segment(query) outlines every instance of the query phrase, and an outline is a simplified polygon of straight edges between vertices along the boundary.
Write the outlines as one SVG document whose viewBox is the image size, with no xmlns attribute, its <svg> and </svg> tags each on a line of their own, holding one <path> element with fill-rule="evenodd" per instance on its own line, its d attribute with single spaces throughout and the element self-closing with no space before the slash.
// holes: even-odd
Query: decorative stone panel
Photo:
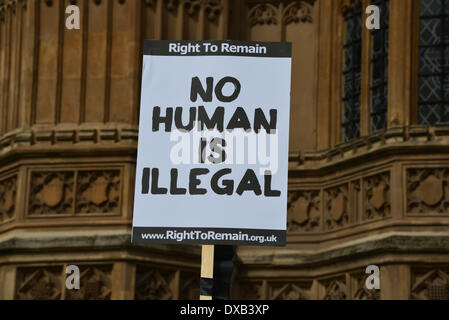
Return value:
<svg viewBox="0 0 449 320">
<path fill-rule="evenodd" d="M 449 168 L 415 168 L 406 170 L 407 209 L 407 213 L 416 214 L 449 214 Z"/>
<path fill-rule="evenodd" d="M 15 175 L 0 180 L 0 223 L 6 222 L 10 220 L 14 219 L 15 214 L 16 202 L 16 192 L 17 176 Z"/>
<path fill-rule="evenodd" d="M 175 275 L 174 276 L 174 272 L 163 272 L 156 268 L 149 268 L 138 266 L 136 271 L 135 294 L 135 300 L 173 300 L 175 293 L 171 284 Z"/>
<path fill-rule="evenodd" d="M 263 292 L 262 294 L 263 286 L 263 282 L 261 281 L 238 281 L 238 287 L 235 293 L 238 299 L 251 300 L 256 300 L 265 299 Z"/>
<path fill-rule="evenodd" d="M 30 187 L 28 205 L 28 216 L 49 215 L 102 214 L 120 214 L 122 185 L 121 184 L 121 169 L 84 169 L 82 170 L 40 171 L 36 170 L 31 172 L 30 177 Z"/>
<path fill-rule="evenodd" d="M 311 300 L 312 298 L 311 290 L 312 284 L 312 281 L 302 282 L 280 283 L 269 283 L 269 299 L 274 300 Z"/>
<path fill-rule="evenodd" d="M 183 299 L 194 300 L 198 299 L 200 293 L 199 289 L 200 285 L 199 281 L 200 277 L 199 273 L 192 272 L 178 269 L 170 270 L 166 270 L 156 267 L 142 265 L 138 265 L 136 269 L 135 288 L 135 300 L 166 300 Z"/>
<path fill-rule="evenodd" d="M 350 221 L 349 214 L 349 191 L 348 184 L 344 184 L 339 186 L 330 188 L 324 190 L 325 198 L 325 230 L 332 230 L 338 228 L 343 227 L 348 225 Z"/>
<path fill-rule="evenodd" d="M 74 171 L 36 171 L 31 173 L 29 201 L 29 215 L 62 214 L 73 213 L 74 208 L 73 204 L 74 196 Z"/>
<path fill-rule="evenodd" d="M 287 212 L 287 230 L 290 232 L 309 232 L 320 231 L 321 219 L 321 196 L 320 190 L 299 190 L 297 191 L 289 191 L 288 195 Z"/>
<path fill-rule="evenodd" d="M 200 295 L 200 273 L 186 273 L 181 271 L 180 275 L 179 294 L 179 299 L 186 300 L 197 300 Z"/>
<path fill-rule="evenodd" d="M 150 34 L 155 34 L 164 39 L 176 39 L 180 40 L 195 39 L 219 39 L 226 38 L 228 30 L 225 26 L 228 21 L 224 21 L 229 12 L 229 0 L 145 0 L 144 15 L 144 26 L 145 34 L 144 38 L 149 38 Z M 155 22 L 156 17 L 162 22 L 163 28 L 160 29 Z"/>
<path fill-rule="evenodd" d="M 80 171 L 78 174 L 77 184 L 76 211 L 78 213 L 107 213 L 118 212 L 119 208 L 120 194 L 120 170 L 106 170 L 100 171 Z"/>
<path fill-rule="evenodd" d="M 352 299 L 357 300 L 380 300 L 380 289 L 368 289 L 366 286 L 366 281 L 370 274 L 362 273 L 351 274 L 351 279 L 353 287 L 352 288 Z"/>
<path fill-rule="evenodd" d="M 431 269 L 412 269 L 412 280 L 411 299 L 428 300 L 449 300 L 449 268 L 433 268 Z"/>
<path fill-rule="evenodd" d="M 100 266 L 80 266 L 80 290 L 66 290 L 66 299 L 71 300 L 110 300 L 112 292 L 112 282 L 111 277 L 112 269 L 112 265 L 104 265 Z"/>
<path fill-rule="evenodd" d="M 62 286 L 64 281 L 62 281 L 62 267 L 38 267 L 32 268 L 18 268 L 17 273 L 17 278 L 15 299 L 32 300 L 57 300 L 62 298 Z"/>
<path fill-rule="evenodd" d="M 193 17 L 197 16 L 200 10 L 202 9 L 205 11 L 207 19 L 212 22 L 217 22 L 219 16 L 223 8 L 223 4 L 221 0 L 169 0 L 167 3 L 167 9 L 172 12 L 176 7 L 176 6 L 180 4 L 185 6 L 186 12 L 189 16 Z"/>
<path fill-rule="evenodd" d="M 363 179 L 364 189 L 364 197 L 365 209 L 363 215 L 363 220 L 369 220 L 387 217 L 391 215 L 391 206 L 390 183 L 390 176 L 389 172 L 384 172 Z"/>
<path fill-rule="evenodd" d="M 249 3 L 248 21 L 250 26 L 261 25 L 276 25 L 282 23 L 283 25 L 287 25 L 291 23 L 297 23 L 312 22 L 312 7 L 315 1 L 316 0 L 301 0 L 297 1 L 290 1 L 285 4 L 271 1 L 259 1 L 259 3 Z"/>
<path fill-rule="evenodd" d="M 66 275 L 63 271 L 63 266 L 27 267 L 17 269 L 16 299 L 38 300 L 42 299 L 51 300 L 58 300 L 62 299 L 73 300 L 110 300 L 112 292 L 112 281 L 111 277 L 112 269 L 112 265 L 80 265 L 80 289 L 76 290 L 66 290 L 65 285 Z"/>
<path fill-rule="evenodd" d="M 324 287 L 325 291 L 324 293 L 323 300 L 346 300 L 348 296 L 346 283 L 345 278 L 341 277 L 343 278 L 339 278 L 323 281 L 322 283 Z"/>
</svg>

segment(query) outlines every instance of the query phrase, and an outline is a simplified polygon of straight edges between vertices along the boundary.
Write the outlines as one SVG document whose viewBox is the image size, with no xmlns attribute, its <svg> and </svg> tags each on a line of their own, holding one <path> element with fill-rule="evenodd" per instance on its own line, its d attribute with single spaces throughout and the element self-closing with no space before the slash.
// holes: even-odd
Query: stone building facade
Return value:
<svg viewBox="0 0 449 320">
<path fill-rule="evenodd" d="M 131 246 L 130 238 L 138 125 L 142 39 L 236 39 L 260 41 L 288 41 L 293 43 L 288 213 L 288 245 L 283 248 L 238 247 L 231 297 L 246 299 L 449 299 L 449 72 L 449 0 L 27 0 L 0 0 L 0 299 L 197 299 L 199 292 L 200 247 L 196 246 Z M 65 289 L 65 265 L 80 265 L 81 289 L 73 292 Z M 65 29 L 65 8 L 71 4 L 79 6 L 81 15 L 80 30 Z M 365 269 L 369 264 L 380 267 L 380 290 L 367 290 Z M 380 30 L 365 28 L 366 7 L 372 4 L 380 8 Z"/>
</svg>

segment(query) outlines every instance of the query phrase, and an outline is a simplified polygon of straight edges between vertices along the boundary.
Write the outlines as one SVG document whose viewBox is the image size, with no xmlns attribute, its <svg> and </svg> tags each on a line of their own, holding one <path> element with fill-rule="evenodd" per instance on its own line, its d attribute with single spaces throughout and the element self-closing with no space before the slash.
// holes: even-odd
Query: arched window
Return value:
<svg viewBox="0 0 449 320">
<path fill-rule="evenodd" d="M 362 5 L 359 3 L 346 11 L 344 16 L 345 26 L 344 56 L 343 77 L 343 124 L 342 122 L 344 142 L 360 136 L 360 106 L 361 84 L 361 77 L 362 23 Z"/>
<path fill-rule="evenodd" d="M 370 88 L 371 100 L 371 111 L 370 115 L 371 121 L 371 133 L 386 128 L 387 121 L 388 73 L 388 55 L 389 15 L 389 0 L 376 0 L 371 3 L 378 6 L 380 10 L 380 29 L 373 29 L 371 32 L 371 84 Z"/>
<path fill-rule="evenodd" d="M 427 125 L 433 125 L 438 122 L 449 122 L 449 0 L 420 0 L 420 23 L 419 46 L 419 99 L 418 120 L 420 124 Z"/>
<path fill-rule="evenodd" d="M 389 0 L 351 0 L 344 11 L 344 37 L 343 52 L 344 56 L 343 69 L 343 121 L 342 125 L 344 142 L 387 128 L 388 81 L 389 13 Z M 365 26 L 365 8 L 369 5 L 374 5 L 379 8 L 380 28 L 369 30 Z"/>
</svg>

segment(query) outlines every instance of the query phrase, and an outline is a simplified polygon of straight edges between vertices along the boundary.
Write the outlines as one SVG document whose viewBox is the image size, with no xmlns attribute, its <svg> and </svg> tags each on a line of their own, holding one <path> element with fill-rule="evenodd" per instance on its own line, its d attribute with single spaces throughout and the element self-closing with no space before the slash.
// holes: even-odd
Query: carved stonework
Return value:
<svg viewBox="0 0 449 320">
<path fill-rule="evenodd" d="M 310 291 L 312 283 L 310 282 L 308 283 L 292 283 L 273 285 L 270 286 L 270 290 L 269 299 L 276 300 L 310 300 L 312 299 Z"/>
<path fill-rule="evenodd" d="M 121 170 L 93 170 L 67 171 L 33 171 L 31 175 L 29 203 L 29 210 L 29 215 L 64 214 L 101 213 L 120 213 L 121 185 Z"/>
<path fill-rule="evenodd" d="M 353 280 L 356 282 L 355 290 L 354 290 L 352 295 L 352 299 L 361 300 L 380 300 L 380 289 L 368 289 L 366 286 L 366 281 L 370 274 L 362 273 L 358 274 L 352 275 Z"/>
<path fill-rule="evenodd" d="M 80 290 L 66 290 L 66 299 L 73 300 L 108 300 L 111 298 L 112 288 L 111 275 L 112 269 L 112 265 L 107 265 L 103 266 L 80 266 Z"/>
<path fill-rule="evenodd" d="M 299 23 L 312 22 L 312 7 L 314 3 L 314 0 L 312 1 L 294 1 L 286 6 L 283 11 L 282 16 L 283 25 L 287 25 L 291 23 Z"/>
<path fill-rule="evenodd" d="M 269 1 L 265 1 L 249 4 L 248 21 L 250 26 L 261 25 L 276 25 L 281 22 L 283 25 L 287 25 L 291 23 L 312 22 L 312 8 L 316 0 L 299 0 L 297 1 L 289 1 L 286 5 L 279 3 L 270 3 Z"/>
<path fill-rule="evenodd" d="M 414 270 L 412 273 L 412 282 L 411 299 L 426 300 L 449 300 L 449 269 L 444 270 L 435 268 L 430 270 Z"/>
<path fill-rule="evenodd" d="M 200 280 L 200 275 L 198 274 L 185 274 L 181 272 L 179 292 L 179 299 L 184 300 L 197 300 L 200 294 L 200 283 L 199 278 Z"/>
<path fill-rule="evenodd" d="M 263 299 L 262 292 L 262 282 L 257 282 L 253 281 L 249 282 L 244 281 L 246 282 L 239 282 L 238 285 L 238 290 L 237 294 L 239 299 L 250 300 L 256 300 Z"/>
<path fill-rule="evenodd" d="M 74 171 L 48 171 L 46 172 L 31 172 L 29 205 L 29 212 L 31 215 L 52 214 L 58 214 L 73 213 Z"/>
<path fill-rule="evenodd" d="M 326 229 L 330 230 L 348 225 L 349 223 L 348 187 L 347 183 L 343 185 L 325 190 L 325 221 Z"/>
<path fill-rule="evenodd" d="M 364 184 L 365 204 L 365 208 L 363 218 L 365 220 L 369 220 L 378 218 L 382 218 L 390 216 L 391 211 L 390 186 L 390 174 L 387 172 L 364 178 L 363 180 Z"/>
<path fill-rule="evenodd" d="M 165 2 L 168 11 L 175 11 L 178 6 L 180 1 L 183 1 L 181 0 L 169 0 L 165 1 Z M 154 7 L 156 2 L 156 0 L 145 0 L 145 1 L 149 6 Z"/>
<path fill-rule="evenodd" d="M 272 25 L 270 24 L 276 25 L 278 22 L 278 8 L 272 4 L 268 3 L 264 3 L 262 4 L 258 4 L 251 8 L 248 14 L 248 19 L 250 26 L 261 25 Z"/>
<path fill-rule="evenodd" d="M 18 268 L 17 272 L 16 299 L 29 300 L 57 300 L 61 298 L 61 285 L 62 281 L 61 277 L 62 273 L 60 267 L 41 267 L 37 268 Z"/>
<path fill-rule="evenodd" d="M 13 176 L 2 180 L 0 180 L 0 223 L 5 222 L 14 218 L 15 213 L 16 191 L 17 176 Z"/>
<path fill-rule="evenodd" d="M 156 4 L 156 0 L 144 0 L 145 5 L 146 5 L 150 7 L 155 8 Z"/>
<path fill-rule="evenodd" d="M 203 7 L 205 11 L 208 19 L 211 21 L 216 21 L 221 12 L 222 8 L 221 0 L 183 0 L 185 7 L 186 5 L 187 13 L 190 15 L 194 15 L 196 11 Z"/>
<path fill-rule="evenodd" d="M 19 4 L 24 9 L 26 9 L 26 4 L 27 0 L 0 0 L 0 23 L 5 21 L 6 14 L 8 10 L 14 15 L 16 14 L 18 8 L 20 9 Z"/>
<path fill-rule="evenodd" d="M 172 288 L 170 284 L 172 275 L 169 273 L 163 274 L 157 269 L 150 269 L 138 267 L 136 272 L 135 293 L 135 300 L 169 300 L 173 299 L 174 294 Z"/>
<path fill-rule="evenodd" d="M 304 191 L 300 191 L 290 191 L 288 194 L 288 202 L 287 206 L 288 210 L 287 230 L 291 232 L 301 232 L 318 231 L 320 224 L 320 190 Z"/>
<path fill-rule="evenodd" d="M 343 300 L 347 299 L 347 290 L 345 282 L 343 279 L 337 279 L 330 281 L 326 282 L 325 287 L 325 296 L 324 294 L 323 300 Z"/>
<path fill-rule="evenodd" d="M 77 177 L 77 184 L 76 209 L 76 213 L 115 213 L 119 212 L 120 188 L 120 170 L 100 170 L 96 171 L 79 171 Z"/>
<path fill-rule="evenodd" d="M 223 8 L 221 0 L 169 0 L 165 2 L 168 11 L 175 11 L 179 5 L 183 5 L 186 9 L 186 13 L 190 16 L 196 16 L 199 10 L 203 9 L 209 21 L 216 22 Z M 147 1 L 147 4 L 154 8 L 154 1 Z"/>
<path fill-rule="evenodd" d="M 436 213 L 445 214 L 449 213 L 449 169 L 443 168 L 425 168 L 421 169 L 411 169 L 407 170 L 407 213 Z"/>
</svg>

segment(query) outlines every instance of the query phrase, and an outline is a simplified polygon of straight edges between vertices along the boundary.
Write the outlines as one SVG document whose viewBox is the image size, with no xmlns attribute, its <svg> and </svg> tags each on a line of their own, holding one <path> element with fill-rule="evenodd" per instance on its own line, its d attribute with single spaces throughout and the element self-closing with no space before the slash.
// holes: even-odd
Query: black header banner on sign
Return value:
<svg viewBox="0 0 449 320">
<path fill-rule="evenodd" d="M 182 40 L 178 41 L 160 40 L 145 40 L 144 45 L 144 55 L 177 56 L 237 56 L 282 58 L 291 57 L 292 45 L 290 42 L 262 42 L 240 41 L 229 40 L 225 41 L 214 40 L 208 41 L 194 41 Z"/>
</svg>

